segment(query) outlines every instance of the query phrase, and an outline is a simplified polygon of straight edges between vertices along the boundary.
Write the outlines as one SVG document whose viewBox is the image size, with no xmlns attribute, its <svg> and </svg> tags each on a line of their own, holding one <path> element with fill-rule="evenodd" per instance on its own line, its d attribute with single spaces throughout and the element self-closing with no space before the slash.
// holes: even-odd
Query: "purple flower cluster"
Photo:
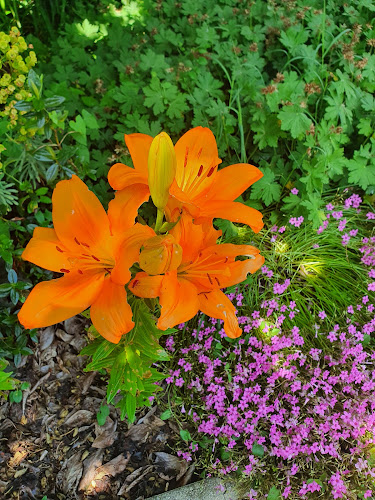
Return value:
<svg viewBox="0 0 375 500">
<path fill-rule="evenodd" d="M 303 499 L 309 493 L 320 490 L 319 483 L 300 484 L 296 477 L 296 462 L 302 460 L 312 465 L 329 459 L 339 468 L 341 461 L 361 461 L 361 473 L 364 478 L 375 478 L 375 472 L 362 457 L 368 445 L 375 444 L 375 418 L 375 356 L 366 352 L 358 339 L 363 339 L 365 333 L 375 331 L 375 318 L 371 317 L 362 328 L 350 322 L 345 332 L 337 326 L 327 336 L 337 349 L 338 356 L 323 355 L 321 350 L 314 348 L 306 352 L 303 339 L 295 326 L 289 334 L 280 333 L 264 341 L 251 334 L 239 339 L 237 347 L 223 349 L 217 354 L 218 342 L 214 336 L 216 326 L 201 324 L 201 329 L 192 331 L 195 342 L 182 350 L 185 357 L 180 358 L 178 364 L 190 368 L 184 371 L 175 370 L 167 382 L 178 385 L 182 376 L 187 386 L 192 404 L 189 413 L 198 425 L 198 433 L 208 435 L 212 441 L 212 451 L 221 443 L 226 443 L 228 450 L 238 451 L 239 457 L 227 466 L 218 461 L 212 465 L 212 470 L 224 475 L 234 470 L 239 463 L 245 474 L 252 475 L 262 472 L 266 460 L 272 459 L 284 473 L 285 479 L 284 499 L 294 489 Z M 342 473 L 334 468 L 328 480 L 334 498 L 343 498 L 348 486 Z M 254 311 L 252 317 L 240 317 L 240 323 L 245 324 L 247 330 L 259 331 L 260 311 Z M 262 304 L 268 313 L 272 309 L 278 312 L 297 312 L 293 303 L 285 307 L 274 300 Z M 262 459 L 253 448 L 260 445 L 265 455 Z M 282 324 L 278 317 L 272 327 Z M 203 401 L 203 410 L 199 408 Z"/>
<path fill-rule="evenodd" d="M 184 388 L 190 407 L 188 414 L 197 427 L 197 436 L 188 451 L 179 450 L 178 454 L 190 462 L 195 453 L 202 453 L 201 441 L 203 436 L 208 440 L 213 459 L 208 473 L 223 476 L 240 468 L 244 476 L 257 477 L 272 469 L 274 484 L 278 485 L 282 498 L 307 498 L 323 490 L 333 498 L 346 498 L 347 494 L 361 494 L 360 498 L 371 498 L 375 469 L 367 459 L 369 448 L 375 444 L 375 354 L 366 350 L 366 339 L 375 333 L 374 296 L 370 293 L 361 297 L 345 311 L 346 325 L 329 323 L 326 311 L 318 311 L 317 318 L 311 317 L 311 327 L 330 344 L 329 354 L 316 347 L 308 347 L 298 326 L 290 327 L 290 323 L 299 314 L 298 303 L 290 299 L 286 291 L 291 284 L 290 278 L 281 283 L 273 281 L 274 272 L 264 265 L 260 272 L 269 280 L 266 286 L 273 292 L 273 298 L 261 301 L 259 309 L 238 318 L 245 334 L 237 341 L 228 343 L 220 321 L 201 317 L 197 328 L 192 331 L 192 342 L 184 340 L 184 347 L 180 349 L 171 335 L 166 342 L 166 348 L 174 354 L 178 367 L 171 371 L 166 383 Z M 370 278 L 375 279 L 375 237 L 362 239 L 361 258 Z M 343 210 L 359 209 L 361 198 L 353 194 L 339 211 L 331 204 L 327 205 L 328 216 L 338 222 L 338 230 L 343 231 L 347 222 L 343 217 Z M 227 295 L 241 308 L 243 293 L 239 290 Z M 229 458 L 220 460 L 214 452 L 224 448 Z M 289 223 L 299 228 L 303 221 L 302 217 L 290 219 Z M 273 226 L 271 233 L 283 233 L 286 229 Z M 259 498 L 257 491 L 250 489 L 249 498 Z M 348 238 L 357 236 L 358 229 L 348 232 Z M 375 281 L 368 285 L 369 293 L 375 290 Z M 328 225 L 328 218 L 321 227 L 320 234 Z"/>
<path fill-rule="evenodd" d="M 297 228 L 300 227 L 304 220 L 304 217 L 302 216 L 297 217 L 299 218 L 293 217 L 289 220 L 289 223 Z"/>
</svg>

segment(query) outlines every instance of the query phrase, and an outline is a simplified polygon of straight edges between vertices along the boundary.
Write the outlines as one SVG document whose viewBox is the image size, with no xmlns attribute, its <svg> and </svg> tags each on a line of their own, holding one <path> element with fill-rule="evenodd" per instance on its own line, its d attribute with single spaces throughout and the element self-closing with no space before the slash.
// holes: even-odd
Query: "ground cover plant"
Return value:
<svg viewBox="0 0 375 500">
<path fill-rule="evenodd" d="M 159 404 L 163 418 L 180 429 L 181 445 L 172 449 L 186 464 L 193 459 L 199 475 L 237 473 L 249 498 L 372 498 L 373 494 L 373 298 L 374 286 L 373 235 L 375 171 L 374 154 L 374 5 L 364 0 L 353 6 L 344 2 L 218 1 L 205 3 L 169 0 L 78 2 L 68 8 L 65 1 L 24 0 L 19 4 L 6 0 L 1 3 L 0 134 L 0 254 L 3 260 L 0 290 L 0 390 L 14 405 L 21 401 L 29 382 L 13 380 L 39 342 L 38 329 L 81 312 L 94 323 L 88 329 L 89 343 L 80 354 L 90 356 L 86 370 L 100 373 L 108 385 L 97 419 L 103 425 L 111 404 L 118 406 L 121 418 L 131 422 L 137 419 L 137 408 Z M 205 152 L 211 138 L 208 129 L 215 135 L 218 151 Z M 195 126 L 200 138 L 187 141 L 183 134 Z M 64 288 L 64 301 L 51 293 Z M 230 339 L 224 338 L 221 320 Z M 176 405 L 167 406 L 172 394 Z"/>
<path fill-rule="evenodd" d="M 359 209 L 361 199 L 355 194 L 346 199 L 344 205 L 327 204 L 327 224 L 313 232 L 310 224 L 302 223 L 295 229 L 296 220 L 292 218 L 280 227 L 273 226 L 263 238 L 276 258 L 265 260 L 273 265 L 262 266 L 262 273 L 250 278 L 250 283 L 235 288 L 228 296 L 237 304 L 240 323 L 246 335 L 232 343 L 225 340 L 221 325 L 207 317 L 198 318 L 195 325 L 179 325 L 180 332 L 166 339 L 166 348 L 173 353 L 174 364 L 167 379 L 170 404 L 165 416 L 176 414 L 179 421 L 192 432 L 181 431 L 181 446 L 178 454 L 188 461 L 195 460 L 210 474 L 223 477 L 235 471 L 245 498 L 307 498 L 372 498 L 374 482 L 374 404 L 374 358 L 371 335 L 374 330 L 374 237 L 364 236 L 373 234 L 372 220 L 374 212 Z M 324 256 L 326 252 L 339 261 L 334 276 L 330 276 Z M 342 300 L 332 301 L 333 287 Z M 257 283 L 255 298 L 252 287 L 254 279 Z M 349 288 L 353 279 L 357 287 Z M 351 272 L 359 273 L 355 279 Z M 321 293 L 314 291 L 317 285 Z"/>
</svg>

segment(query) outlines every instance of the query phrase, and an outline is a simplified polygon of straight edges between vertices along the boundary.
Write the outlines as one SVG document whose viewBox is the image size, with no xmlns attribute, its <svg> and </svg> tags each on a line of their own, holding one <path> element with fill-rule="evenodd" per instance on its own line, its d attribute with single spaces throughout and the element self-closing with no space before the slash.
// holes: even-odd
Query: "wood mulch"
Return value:
<svg viewBox="0 0 375 500">
<path fill-rule="evenodd" d="M 14 376 L 19 379 L 30 383 L 30 389 L 23 392 L 23 399 L 20 404 L 0 401 L 0 499 L 40 500 L 44 497 L 49 500 L 92 499 L 110 499 L 142 500 L 162 492 L 176 488 L 198 479 L 194 473 L 194 465 L 173 455 L 172 447 L 179 434 L 179 429 L 172 419 L 163 422 L 159 417 L 160 412 L 156 405 L 144 409 L 137 414 L 137 421 L 129 426 L 119 418 L 119 411 L 112 406 L 104 426 L 100 427 L 97 423 L 96 415 L 105 399 L 106 381 L 98 372 L 85 373 L 83 369 L 88 360 L 77 355 L 85 344 L 84 319 L 76 316 L 57 327 L 48 327 L 40 332 L 40 341 L 33 356 L 26 357 Z"/>
</svg>

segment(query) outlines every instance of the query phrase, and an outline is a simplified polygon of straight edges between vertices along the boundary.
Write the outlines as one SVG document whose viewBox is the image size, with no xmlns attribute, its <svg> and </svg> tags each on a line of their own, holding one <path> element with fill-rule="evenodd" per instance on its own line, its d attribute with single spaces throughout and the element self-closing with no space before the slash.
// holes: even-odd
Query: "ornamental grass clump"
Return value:
<svg viewBox="0 0 375 500">
<path fill-rule="evenodd" d="M 188 446 L 183 446 L 178 453 L 187 461 L 193 460 L 210 475 L 226 476 L 231 473 L 238 474 L 243 498 L 325 498 L 370 498 L 375 487 L 375 355 L 372 348 L 375 328 L 374 298 L 368 278 L 374 277 L 375 255 L 375 238 L 371 236 L 371 220 L 362 209 L 344 205 L 343 212 L 353 218 L 357 231 L 343 247 L 339 223 L 340 217 L 331 219 L 332 231 L 329 242 L 331 251 L 336 249 L 340 258 L 342 249 L 351 246 L 346 258 L 353 258 L 354 271 L 362 280 L 342 304 L 336 304 L 334 314 L 325 307 L 324 298 L 312 297 L 308 309 L 310 316 L 307 322 L 305 309 L 301 307 L 307 300 L 300 281 L 309 275 L 305 268 L 303 275 L 298 267 L 291 276 L 281 280 L 271 262 L 262 268 L 261 287 L 257 308 L 246 307 L 245 298 L 251 286 L 244 285 L 228 293 L 238 309 L 238 320 L 245 333 L 241 339 L 226 339 L 221 322 L 202 316 L 193 330 L 187 325 L 178 325 L 183 332 L 183 343 L 180 334 L 167 338 L 166 347 L 173 355 L 175 364 L 166 380 L 170 390 L 181 397 L 182 405 L 175 408 L 180 424 L 189 428 L 191 438 Z M 290 225 L 280 232 L 274 228 L 268 234 L 269 249 L 289 233 L 304 241 L 304 232 L 311 228 L 302 226 L 294 230 Z M 328 245 L 327 234 L 312 231 L 310 245 Z M 323 282 L 335 279 L 323 272 L 320 278 Z"/>
</svg>

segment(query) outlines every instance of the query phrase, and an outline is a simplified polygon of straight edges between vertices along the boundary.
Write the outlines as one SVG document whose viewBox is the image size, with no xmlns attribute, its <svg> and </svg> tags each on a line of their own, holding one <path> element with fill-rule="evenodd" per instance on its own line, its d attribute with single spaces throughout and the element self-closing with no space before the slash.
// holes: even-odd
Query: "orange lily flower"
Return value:
<svg viewBox="0 0 375 500">
<path fill-rule="evenodd" d="M 124 286 L 132 278 L 129 269 L 139 258 L 139 251 L 143 242 L 156 234 L 151 228 L 134 223 L 138 208 L 149 196 L 147 188 L 138 186 L 138 190 L 125 190 L 117 194 L 115 199 L 109 203 L 108 215 L 97 198 L 75 174 L 72 179 L 59 182 L 54 190 L 52 198 L 52 217 L 55 229 L 39 227 L 35 228 L 33 236 L 22 254 L 22 258 L 46 269 L 64 274 L 64 276 L 50 281 L 37 284 L 27 298 L 18 315 L 19 320 L 26 329 L 39 328 L 55 324 L 83 311 L 91 305 L 91 319 L 98 332 L 110 342 L 118 343 L 122 335 L 133 328 L 132 314 Z"/>
<path fill-rule="evenodd" d="M 226 334 L 233 339 L 240 336 L 242 331 L 239 327 L 235 312 L 235 308 L 221 289 L 242 282 L 246 277 L 248 273 L 253 273 L 261 267 L 264 262 L 264 257 L 260 255 L 258 249 L 250 245 L 216 244 L 216 240 L 221 233 L 212 227 L 208 231 L 201 226 L 195 225 L 189 215 L 183 214 L 180 221 L 169 233 L 169 243 L 175 250 L 180 246 L 182 250 L 182 255 L 176 270 L 176 260 L 171 268 L 162 275 L 150 275 L 144 272 L 139 272 L 129 284 L 129 289 L 138 297 L 153 298 L 159 297 L 161 308 L 161 314 L 157 325 L 159 329 L 165 330 L 190 319 L 200 310 L 211 317 L 223 320 Z M 240 255 L 248 255 L 250 259 L 239 261 L 234 260 Z M 140 262 L 142 262 L 142 252 Z"/>
<path fill-rule="evenodd" d="M 196 127 L 183 135 L 174 146 L 177 162 L 175 179 L 169 191 L 171 197 L 166 210 L 170 218 L 175 208 L 183 208 L 188 211 L 198 224 L 211 222 L 216 217 L 249 225 L 256 233 L 263 228 L 262 215 L 259 211 L 240 203 L 234 201 L 250 186 L 263 176 L 260 170 L 251 164 L 236 164 L 218 170 L 218 165 L 222 162 L 218 157 L 216 141 L 214 135 L 208 128 Z M 135 183 L 148 184 L 147 164 L 149 150 L 153 138 L 143 134 L 125 135 L 125 141 L 133 160 L 134 169 L 119 163 L 113 165 L 108 174 L 109 183 L 116 190 L 121 190 Z"/>
</svg>

